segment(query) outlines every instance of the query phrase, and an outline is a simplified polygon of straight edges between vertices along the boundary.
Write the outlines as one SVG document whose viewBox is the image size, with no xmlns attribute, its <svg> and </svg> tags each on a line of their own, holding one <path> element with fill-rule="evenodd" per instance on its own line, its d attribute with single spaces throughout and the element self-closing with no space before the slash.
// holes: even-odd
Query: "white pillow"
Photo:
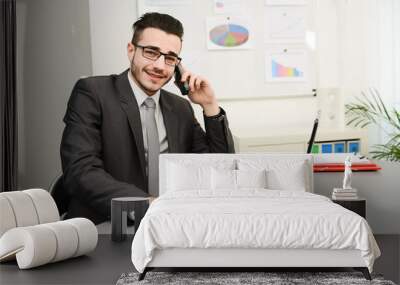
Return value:
<svg viewBox="0 0 400 285">
<path fill-rule="evenodd" d="M 211 168 L 219 169 L 232 170 L 236 168 L 236 160 L 232 158 L 223 158 L 222 156 L 212 157 L 207 157 L 207 155 L 199 154 L 182 154 L 175 157 L 168 157 L 168 155 L 163 155 L 167 157 L 163 165 L 166 176 L 163 176 L 166 182 L 160 187 L 165 187 L 165 191 L 205 190 L 211 191 L 213 187 L 211 181 Z"/>
<path fill-rule="evenodd" d="M 167 191 L 178 191 L 207 189 L 211 189 L 211 166 L 202 166 L 186 165 L 173 163 L 169 163 L 168 166 L 167 186 L 166 184 Z"/>
<path fill-rule="evenodd" d="M 267 188 L 267 170 L 230 170 L 218 169 L 212 168 L 212 189 L 217 191 L 226 190 L 234 191 L 243 188 Z"/>
<path fill-rule="evenodd" d="M 276 190 L 283 190 L 302 191 L 306 192 L 307 186 L 306 177 L 304 169 L 304 161 L 300 166 L 295 168 L 290 171 L 283 171 L 280 169 L 272 169 L 268 171 L 268 188 Z"/>
<path fill-rule="evenodd" d="M 254 158 L 250 159 L 238 159 L 238 170 L 260 170 L 267 169 L 267 189 L 279 190 L 306 191 L 306 189 L 310 189 L 308 178 L 308 162 L 303 159 L 281 159 L 271 158 L 261 159 Z"/>
<path fill-rule="evenodd" d="M 212 184 L 212 189 L 215 190 L 235 190 L 237 189 L 236 176 L 236 170 L 228 169 L 220 169 L 212 168 L 212 172 L 211 170 L 212 176 L 211 175 L 212 179 L 211 178 Z"/>
<path fill-rule="evenodd" d="M 220 154 L 222 156 L 209 157 L 205 154 L 181 154 L 174 157 L 168 157 L 169 154 L 163 155 L 168 158 L 165 160 L 166 165 L 164 165 L 168 168 L 170 164 L 176 164 L 183 165 L 189 167 L 193 166 L 202 167 L 211 167 L 218 169 L 236 169 L 236 160 L 232 158 L 225 158 Z"/>
<path fill-rule="evenodd" d="M 267 173 L 266 169 L 262 169 L 264 170 L 238 170 L 236 171 L 237 177 L 237 186 L 239 189 L 242 188 L 267 188 Z"/>
</svg>

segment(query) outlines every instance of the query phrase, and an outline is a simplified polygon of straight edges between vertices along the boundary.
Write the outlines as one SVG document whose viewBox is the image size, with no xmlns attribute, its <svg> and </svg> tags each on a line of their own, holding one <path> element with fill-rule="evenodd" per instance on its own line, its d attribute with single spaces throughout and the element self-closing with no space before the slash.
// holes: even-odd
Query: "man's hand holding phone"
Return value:
<svg viewBox="0 0 400 285">
<path fill-rule="evenodd" d="M 194 74 L 189 71 L 183 69 L 181 65 L 176 68 L 180 68 L 175 73 L 175 80 L 179 79 L 179 73 L 177 77 L 177 72 L 181 73 L 180 80 L 183 84 L 186 82 L 189 88 L 188 96 L 191 102 L 198 104 L 202 107 L 206 116 L 214 116 L 219 114 L 220 110 L 213 90 L 209 82 L 204 78 Z"/>
</svg>

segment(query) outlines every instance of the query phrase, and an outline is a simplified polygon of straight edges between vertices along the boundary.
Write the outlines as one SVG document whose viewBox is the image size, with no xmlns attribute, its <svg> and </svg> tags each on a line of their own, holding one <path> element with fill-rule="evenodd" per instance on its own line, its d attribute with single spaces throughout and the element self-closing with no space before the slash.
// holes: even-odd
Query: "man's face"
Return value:
<svg viewBox="0 0 400 285">
<path fill-rule="evenodd" d="M 134 79 L 139 86 L 144 90 L 147 95 L 153 95 L 170 80 L 174 73 L 174 66 L 167 65 L 164 60 L 164 56 L 161 56 L 155 61 L 148 59 L 143 56 L 143 49 L 139 47 L 135 47 L 132 43 L 128 43 L 128 56 L 131 63 L 131 71 Z M 161 30 L 154 28 L 147 28 L 143 30 L 137 45 L 142 46 L 151 46 L 163 53 L 178 55 L 181 49 L 181 41 L 178 36 L 172 34 L 168 34 Z"/>
</svg>

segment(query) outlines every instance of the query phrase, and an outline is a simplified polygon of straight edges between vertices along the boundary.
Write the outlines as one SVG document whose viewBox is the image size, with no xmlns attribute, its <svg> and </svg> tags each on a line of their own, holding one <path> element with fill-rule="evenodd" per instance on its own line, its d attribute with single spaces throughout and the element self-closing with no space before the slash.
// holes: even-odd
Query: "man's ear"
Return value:
<svg viewBox="0 0 400 285">
<path fill-rule="evenodd" d="M 136 49 L 136 47 L 130 42 L 128 42 L 127 47 L 127 54 L 130 62 L 131 62 L 134 56 Z"/>
</svg>

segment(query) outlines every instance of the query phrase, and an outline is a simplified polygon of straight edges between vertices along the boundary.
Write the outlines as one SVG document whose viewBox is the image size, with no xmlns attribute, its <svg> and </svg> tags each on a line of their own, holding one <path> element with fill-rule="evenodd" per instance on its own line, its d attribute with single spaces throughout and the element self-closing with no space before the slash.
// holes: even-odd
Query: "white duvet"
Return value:
<svg viewBox="0 0 400 285">
<path fill-rule="evenodd" d="M 344 249 L 359 249 L 371 273 L 374 261 L 380 255 L 380 251 L 373 236 L 370 228 L 366 220 L 350 211 L 345 209 L 322 196 L 305 192 L 258 189 L 243 189 L 239 191 L 226 191 L 212 192 L 190 191 L 166 193 L 152 203 L 141 223 L 132 243 L 132 261 L 136 269 L 141 273 L 152 258 L 155 249 L 175 248 L 259 248 Z"/>
</svg>

